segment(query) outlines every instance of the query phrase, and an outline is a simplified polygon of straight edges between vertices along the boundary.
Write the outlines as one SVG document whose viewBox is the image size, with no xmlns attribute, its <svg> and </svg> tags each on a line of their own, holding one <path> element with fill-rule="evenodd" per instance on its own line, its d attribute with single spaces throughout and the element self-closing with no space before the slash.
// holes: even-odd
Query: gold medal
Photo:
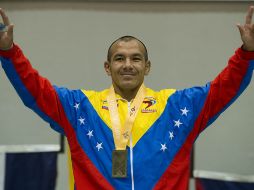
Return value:
<svg viewBox="0 0 254 190">
<path fill-rule="evenodd" d="M 142 84 L 136 96 L 131 104 L 131 108 L 125 122 L 123 127 L 121 127 L 119 116 L 116 99 L 114 90 L 113 86 L 111 86 L 107 99 L 110 117 L 112 125 L 113 136 L 116 150 L 113 151 L 112 156 L 112 177 L 117 178 L 126 178 L 127 176 L 127 152 L 126 148 L 128 141 L 130 138 L 132 127 L 136 117 L 139 109 L 142 103 L 145 96 L 145 88 L 143 84 Z"/>
<path fill-rule="evenodd" d="M 117 178 L 126 178 L 127 176 L 127 150 L 114 150 L 112 154 L 112 177 Z"/>
</svg>

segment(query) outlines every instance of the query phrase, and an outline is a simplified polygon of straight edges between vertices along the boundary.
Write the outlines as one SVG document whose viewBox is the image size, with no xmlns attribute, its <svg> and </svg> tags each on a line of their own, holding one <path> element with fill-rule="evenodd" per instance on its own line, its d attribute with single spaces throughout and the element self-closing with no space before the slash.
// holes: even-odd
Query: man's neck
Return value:
<svg viewBox="0 0 254 190">
<path fill-rule="evenodd" d="M 136 97 L 136 95 L 140 87 L 138 87 L 134 89 L 123 89 L 116 87 L 118 86 L 113 85 L 114 87 L 115 93 L 119 95 L 123 98 L 129 102 Z"/>
</svg>

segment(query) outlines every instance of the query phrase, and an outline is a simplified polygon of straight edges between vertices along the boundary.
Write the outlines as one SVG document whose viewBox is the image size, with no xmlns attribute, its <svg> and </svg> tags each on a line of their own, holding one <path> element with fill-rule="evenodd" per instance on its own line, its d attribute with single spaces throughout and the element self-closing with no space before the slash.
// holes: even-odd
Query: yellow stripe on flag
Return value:
<svg viewBox="0 0 254 190">
<path fill-rule="evenodd" d="M 69 146 L 68 145 L 67 151 L 68 157 L 68 161 L 69 175 L 69 188 L 70 190 L 74 190 L 74 179 L 72 165 L 71 159 Z"/>
</svg>

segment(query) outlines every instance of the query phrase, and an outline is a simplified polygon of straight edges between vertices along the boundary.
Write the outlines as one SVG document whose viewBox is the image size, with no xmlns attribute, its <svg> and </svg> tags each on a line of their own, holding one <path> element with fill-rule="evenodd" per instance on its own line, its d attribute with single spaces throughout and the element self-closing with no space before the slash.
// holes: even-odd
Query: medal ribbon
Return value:
<svg viewBox="0 0 254 190">
<path fill-rule="evenodd" d="M 119 116 L 116 99 L 114 88 L 113 86 L 110 87 L 108 96 L 107 97 L 108 106 L 109 110 L 112 127 L 114 141 L 116 150 L 125 150 L 129 139 L 131 134 L 132 127 L 140 107 L 145 97 L 145 87 L 143 83 L 140 87 L 136 96 L 131 104 L 131 108 L 128 114 L 125 122 L 123 127 L 121 127 Z"/>
</svg>

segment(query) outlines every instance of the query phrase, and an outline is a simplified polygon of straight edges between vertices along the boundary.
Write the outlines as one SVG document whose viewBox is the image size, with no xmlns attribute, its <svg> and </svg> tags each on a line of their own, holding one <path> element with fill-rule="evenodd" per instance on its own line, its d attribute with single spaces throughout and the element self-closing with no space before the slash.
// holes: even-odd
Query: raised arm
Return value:
<svg viewBox="0 0 254 190">
<path fill-rule="evenodd" d="M 0 32 L 0 58 L 2 66 L 6 74 L 25 105 L 30 108 L 34 111 L 42 118 L 50 124 L 52 128 L 61 133 L 65 135 L 65 128 L 68 123 L 63 108 L 62 104 L 60 103 L 59 96 L 57 93 L 56 87 L 53 87 L 49 81 L 41 76 L 39 74 L 31 65 L 28 59 L 24 55 L 21 49 L 17 45 L 13 43 L 13 29 L 14 25 L 10 23 L 8 18 L 4 11 L 0 8 L 0 12 L 4 25 L 6 26 L 4 30 Z"/>
<path fill-rule="evenodd" d="M 254 66 L 254 27 L 250 20 L 252 16 L 254 7 L 250 7 L 248 10 L 245 23 L 244 25 L 238 25 L 243 43 L 242 47 L 237 49 L 234 55 L 230 58 L 226 67 L 221 71 L 217 77 L 206 85 L 202 87 L 193 87 L 188 89 L 180 90 L 176 92 L 176 96 L 180 106 L 178 109 L 179 110 L 186 108 L 189 112 L 188 117 L 181 116 L 180 119 L 187 119 L 186 125 L 192 127 L 182 128 L 188 130 L 191 134 L 189 140 L 193 143 L 197 136 L 202 131 L 208 126 L 228 107 L 233 103 L 246 88 L 249 84 L 252 77 L 253 70 Z"/>
<path fill-rule="evenodd" d="M 252 16 L 254 11 L 254 7 L 250 6 L 247 12 L 245 23 L 242 25 L 238 24 L 237 26 L 239 29 L 241 38 L 243 43 L 242 47 L 238 49 L 235 53 L 229 60 L 227 67 L 211 82 L 206 86 L 207 92 L 205 100 L 201 110 L 196 122 L 196 127 L 199 127 L 199 132 L 212 123 L 227 107 L 231 105 L 246 88 L 249 84 L 252 77 L 253 70 L 254 66 L 254 26 L 252 22 Z"/>
</svg>

